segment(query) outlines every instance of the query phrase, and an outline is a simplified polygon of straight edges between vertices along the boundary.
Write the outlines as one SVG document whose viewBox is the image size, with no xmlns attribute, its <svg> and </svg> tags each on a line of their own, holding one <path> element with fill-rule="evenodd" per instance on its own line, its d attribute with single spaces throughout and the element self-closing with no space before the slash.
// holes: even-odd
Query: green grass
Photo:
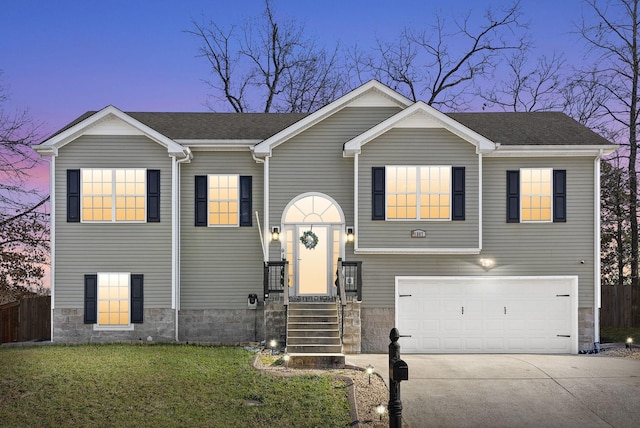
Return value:
<svg viewBox="0 0 640 428">
<path fill-rule="evenodd" d="M 628 337 L 632 337 L 636 344 L 640 343 L 640 328 L 636 327 L 623 328 L 601 327 L 600 332 L 600 343 L 624 343 Z"/>
<path fill-rule="evenodd" d="M 343 382 L 328 376 L 305 376 L 281 377 L 258 371 L 250 365 L 255 355 L 240 348 L 169 345 L 80 345 L 76 346 L 47 346 L 16 348 L 0 348 L 0 426 L 23 427 L 71 426 L 148 427 L 251 427 L 260 426 L 331 427 L 346 426 L 349 422 L 349 407 Z"/>
</svg>

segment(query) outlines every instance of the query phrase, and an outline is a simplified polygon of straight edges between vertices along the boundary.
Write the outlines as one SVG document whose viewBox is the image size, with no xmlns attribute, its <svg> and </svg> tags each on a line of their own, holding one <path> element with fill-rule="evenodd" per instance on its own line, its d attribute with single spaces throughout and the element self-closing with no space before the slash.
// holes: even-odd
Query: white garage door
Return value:
<svg viewBox="0 0 640 428">
<path fill-rule="evenodd" d="M 401 335 L 411 335 L 400 340 L 402 353 L 578 353 L 577 327 L 578 277 L 396 277 L 396 323 Z"/>
</svg>

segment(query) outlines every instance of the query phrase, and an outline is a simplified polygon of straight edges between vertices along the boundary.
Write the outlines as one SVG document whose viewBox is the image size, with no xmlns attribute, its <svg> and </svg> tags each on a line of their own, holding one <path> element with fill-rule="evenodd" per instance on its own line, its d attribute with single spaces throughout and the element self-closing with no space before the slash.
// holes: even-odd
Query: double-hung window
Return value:
<svg viewBox="0 0 640 428">
<path fill-rule="evenodd" d="M 160 222 L 160 170 L 111 168 L 92 168 L 77 170 L 67 170 L 67 222 L 73 222 Z"/>
<path fill-rule="evenodd" d="M 507 223 L 538 223 L 567 222 L 566 207 L 566 170 L 555 170 L 551 168 L 522 168 L 518 170 L 507 171 Z"/>
<path fill-rule="evenodd" d="M 387 166 L 373 168 L 373 189 L 372 220 L 464 220 L 465 168 L 448 166 Z"/>
<path fill-rule="evenodd" d="M 210 174 L 205 176 L 195 176 L 195 226 L 229 227 L 252 226 L 252 176 L 221 174 Z"/>
<path fill-rule="evenodd" d="M 143 323 L 143 275 L 118 272 L 101 272 L 84 275 L 85 296 L 84 323 L 89 324 L 94 324 L 96 329 L 133 329 L 132 324 Z"/>
</svg>

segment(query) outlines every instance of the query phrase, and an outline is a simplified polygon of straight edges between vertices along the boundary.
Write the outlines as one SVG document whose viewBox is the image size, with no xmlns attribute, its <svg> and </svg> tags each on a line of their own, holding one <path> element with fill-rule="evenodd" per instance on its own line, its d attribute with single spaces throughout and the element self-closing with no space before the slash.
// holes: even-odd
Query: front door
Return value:
<svg viewBox="0 0 640 428">
<path fill-rule="evenodd" d="M 329 266 L 328 261 L 330 256 L 329 254 L 328 237 L 329 235 L 327 226 L 315 226 L 311 229 L 307 226 L 298 226 L 296 236 L 302 236 L 303 233 L 310 230 L 317 236 L 317 245 L 313 248 L 308 248 L 298 239 L 297 269 L 298 279 L 298 295 L 324 295 L 328 294 L 329 277 Z"/>
<path fill-rule="evenodd" d="M 306 193 L 295 198 L 288 204 L 283 213 L 282 223 L 284 235 L 282 242 L 282 257 L 289 261 L 289 278 L 290 290 L 294 295 L 305 296 L 329 296 L 335 294 L 335 288 L 333 282 L 335 272 L 337 268 L 337 258 L 344 256 L 345 234 L 344 214 L 336 202 L 328 196 L 318 193 Z M 312 237 L 312 242 L 304 243 L 299 239 L 306 234 Z"/>
</svg>

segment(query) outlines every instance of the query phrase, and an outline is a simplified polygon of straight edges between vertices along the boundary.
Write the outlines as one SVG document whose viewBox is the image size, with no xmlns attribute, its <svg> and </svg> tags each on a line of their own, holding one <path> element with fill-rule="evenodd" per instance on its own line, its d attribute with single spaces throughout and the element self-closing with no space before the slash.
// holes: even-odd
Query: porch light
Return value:
<svg viewBox="0 0 640 428">
<path fill-rule="evenodd" d="M 353 227 L 348 227 L 346 228 L 347 242 L 354 242 L 355 236 Z"/>
<path fill-rule="evenodd" d="M 385 414 L 386 410 L 386 408 L 384 404 L 379 404 L 376 408 L 376 413 L 379 415 L 380 419 L 381 420 L 382 420 L 382 416 Z"/>
<path fill-rule="evenodd" d="M 271 232 L 271 237 L 272 241 L 277 241 L 279 240 L 280 232 L 280 228 L 277 226 L 273 226 Z"/>
<path fill-rule="evenodd" d="M 371 384 L 371 375 L 372 375 L 374 371 L 374 367 L 370 364 L 366 366 L 366 372 L 368 375 L 369 379 L 369 384 Z"/>
<path fill-rule="evenodd" d="M 625 345 L 626 349 L 631 349 L 631 345 L 633 344 L 633 340 L 632 337 L 627 337 Z"/>
</svg>

